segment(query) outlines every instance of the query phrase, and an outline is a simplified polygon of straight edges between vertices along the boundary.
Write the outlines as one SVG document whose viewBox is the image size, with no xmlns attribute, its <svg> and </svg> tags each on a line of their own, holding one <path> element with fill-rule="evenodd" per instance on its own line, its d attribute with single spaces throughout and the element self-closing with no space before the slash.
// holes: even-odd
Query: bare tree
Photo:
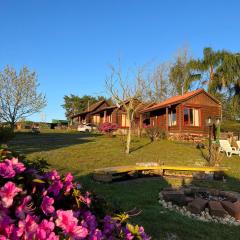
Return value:
<svg viewBox="0 0 240 240">
<path fill-rule="evenodd" d="M 181 49 L 178 50 L 174 61 L 170 69 L 169 74 L 169 79 L 174 88 L 175 93 L 173 94 L 175 95 L 177 94 L 182 95 L 187 92 L 191 88 L 191 84 L 195 81 L 200 79 L 201 75 L 199 74 L 192 74 L 192 72 L 189 63 L 192 58 L 191 53 L 188 47 L 186 46 Z"/>
<path fill-rule="evenodd" d="M 28 117 L 29 116 L 40 111 L 44 107 L 46 106 L 46 98 L 42 93 L 38 93 L 37 89 L 39 85 L 37 82 L 37 77 L 35 72 L 30 72 L 27 67 L 23 67 L 18 74 L 15 69 L 7 65 L 4 70 L 0 74 L 0 120 L 4 121 L 9 123 L 13 130 L 15 124 L 19 119 Z"/>
<path fill-rule="evenodd" d="M 170 63 L 166 62 L 163 63 L 160 64 L 159 63 L 155 69 L 153 69 L 152 75 L 151 73 L 149 84 L 150 88 L 146 88 L 149 94 L 149 101 L 154 102 L 161 102 L 172 96 L 173 87 L 170 81 L 169 82 L 169 77 Z"/>
<path fill-rule="evenodd" d="M 126 153 L 129 154 L 130 150 L 132 130 L 134 122 L 134 118 L 140 106 L 140 102 L 142 98 L 144 90 L 142 83 L 144 81 L 143 77 L 144 73 L 144 67 L 139 68 L 133 72 L 129 72 L 124 75 L 120 63 L 117 68 L 113 66 L 110 66 L 110 74 L 106 80 L 106 88 L 114 102 L 119 106 L 123 107 L 126 112 L 126 117 L 128 118 L 129 122 L 126 145 Z"/>
</svg>

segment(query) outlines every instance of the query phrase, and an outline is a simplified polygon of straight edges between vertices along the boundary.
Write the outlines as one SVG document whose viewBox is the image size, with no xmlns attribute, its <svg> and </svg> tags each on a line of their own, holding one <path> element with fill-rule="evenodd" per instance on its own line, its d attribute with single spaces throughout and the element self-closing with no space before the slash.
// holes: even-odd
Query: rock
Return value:
<svg viewBox="0 0 240 240">
<path fill-rule="evenodd" d="M 177 191 L 178 189 L 177 188 L 167 187 L 163 189 L 163 193 L 165 191 Z"/>
<path fill-rule="evenodd" d="M 210 212 L 211 215 L 213 216 L 222 217 L 222 218 L 226 216 L 227 214 L 227 213 L 219 201 L 209 201 L 208 204 Z"/>
<path fill-rule="evenodd" d="M 183 192 L 184 191 L 178 190 L 176 191 L 162 191 L 163 199 L 168 202 L 171 202 L 178 205 L 182 205 L 181 206 L 186 204 L 185 196 Z"/>
<path fill-rule="evenodd" d="M 191 188 L 185 188 L 184 190 L 184 194 L 187 195 L 191 195 L 192 193 L 192 192 Z"/>
<path fill-rule="evenodd" d="M 236 204 L 235 204 L 229 201 L 222 201 L 221 203 L 224 209 L 233 217 L 238 220 L 240 220 L 240 207 L 237 202 Z"/>
<path fill-rule="evenodd" d="M 196 214 L 200 214 L 202 210 L 203 211 L 204 210 L 208 202 L 209 201 L 199 198 L 197 198 L 192 201 L 193 202 L 188 203 L 187 208 L 190 212 Z"/>
<path fill-rule="evenodd" d="M 191 197 L 185 197 L 186 204 L 187 204 L 193 201 L 195 199 Z"/>
<path fill-rule="evenodd" d="M 219 196 L 220 191 L 216 189 L 210 189 L 209 191 L 209 195 L 210 194 L 214 196 Z"/>
<path fill-rule="evenodd" d="M 238 199 L 235 194 L 234 192 L 226 191 L 221 191 L 220 194 L 221 195 L 227 198 L 227 201 L 234 202 L 236 202 Z"/>
</svg>

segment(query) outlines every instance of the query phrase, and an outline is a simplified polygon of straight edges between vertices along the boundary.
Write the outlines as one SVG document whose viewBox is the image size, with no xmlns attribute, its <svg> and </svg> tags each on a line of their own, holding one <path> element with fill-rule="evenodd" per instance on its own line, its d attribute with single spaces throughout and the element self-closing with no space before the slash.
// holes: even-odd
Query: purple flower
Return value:
<svg viewBox="0 0 240 240">
<path fill-rule="evenodd" d="M 59 180 L 55 180 L 49 187 L 47 191 L 49 192 L 47 193 L 52 193 L 55 197 L 59 195 L 59 193 L 63 187 L 63 183 Z"/>
<path fill-rule="evenodd" d="M 32 197 L 28 195 L 29 196 L 24 197 L 21 204 L 17 207 L 15 213 L 18 218 L 23 219 L 25 218 L 26 214 L 27 214 L 31 213 L 34 209 L 32 208 L 32 204 L 30 204 L 30 202 L 32 199 Z"/>
<path fill-rule="evenodd" d="M 41 208 L 45 215 L 47 215 L 53 213 L 55 209 L 54 208 L 52 205 L 53 205 L 54 201 L 54 199 L 47 196 L 44 196 L 43 199 L 41 206 Z"/>
<path fill-rule="evenodd" d="M 89 236 L 89 240 L 103 240 L 104 238 L 101 231 L 99 229 L 95 229 L 93 233 Z"/>
<path fill-rule="evenodd" d="M 109 236 L 111 235 L 115 228 L 116 221 L 111 218 L 110 216 L 106 215 L 104 218 L 103 223 L 104 221 L 104 227 L 103 231 L 104 235 Z"/>
<path fill-rule="evenodd" d="M 64 233 L 69 235 L 74 238 L 80 238 L 84 239 L 88 235 L 88 231 L 85 227 L 77 225 L 78 224 L 78 220 L 73 215 L 73 211 L 71 210 L 64 211 L 62 210 L 58 210 L 57 212 L 57 216 L 56 225 L 62 229 Z"/>
<path fill-rule="evenodd" d="M 7 182 L 0 190 L 0 195 L 2 202 L 3 207 L 8 208 L 12 205 L 13 201 L 13 199 L 18 193 L 18 192 L 22 191 L 22 189 L 17 187 L 16 186 L 13 182 Z"/>
<path fill-rule="evenodd" d="M 85 222 L 81 224 L 84 225 L 84 223 L 88 226 L 86 227 L 91 231 L 89 232 L 94 232 L 94 231 L 97 227 L 97 223 L 96 218 L 90 211 L 86 211 L 82 214 L 83 216 L 84 221 Z"/>
<path fill-rule="evenodd" d="M 2 176 L 4 178 L 13 178 L 16 174 L 11 164 L 10 164 L 6 162 L 2 162 L 4 163 L 0 163 L 0 176 Z"/>
<path fill-rule="evenodd" d="M 13 224 L 14 220 L 9 217 L 9 210 L 0 206 L 0 236 L 2 235 L 7 237 L 10 238 L 10 237 L 13 233 L 15 229 L 14 228 L 15 226 Z"/>
</svg>

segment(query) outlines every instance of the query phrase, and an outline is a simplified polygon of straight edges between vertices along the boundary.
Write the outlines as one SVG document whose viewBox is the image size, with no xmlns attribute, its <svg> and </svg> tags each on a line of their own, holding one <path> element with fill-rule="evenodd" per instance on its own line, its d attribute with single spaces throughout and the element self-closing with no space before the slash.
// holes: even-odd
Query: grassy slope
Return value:
<svg viewBox="0 0 240 240">
<path fill-rule="evenodd" d="M 30 158 L 42 157 L 48 161 L 52 167 L 64 172 L 71 171 L 90 189 L 104 196 L 114 205 L 126 211 L 135 208 L 143 210 L 141 215 L 133 219 L 133 221 L 144 226 L 154 239 L 163 239 L 167 233 L 174 233 L 181 239 L 238 239 L 240 235 L 240 228 L 225 226 L 218 224 L 212 224 L 194 221 L 164 209 L 159 205 L 157 200 L 159 191 L 170 184 L 180 184 L 179 180 L 173 180 L 145 179 L 109 184 L 100 184 L 92 181 L 89 175 L 93 169 L 103 167 L 131 164 L 137 162 L 156 161 L 167 164 L 192 165 L 202 165 L 206 164 L 200 152 L 191 144 L 178 143 L 165 141 L 149 144 L 148 139 L 135 139 L 132 146 L 134 150 L 128 157 L 122 152 L 122 145 L 119 138 L 107 138 L 103 136 L 99 136 L 74 133 L 49 132 L 34 136 L 27 134 L 18 134 L 15 139 L 11 142 L 10 146 L 25 154 Z M 227 183 L 217 182 L 198 182 L 195 184 L 202 185 L 213 186 L 221 189 L 240 190 L 240 186 L 239 182 L 240 176 L 239 170 L 240 160 L 237 156 L 230 159 L 223 159 L 222 165 L 229 166 L 233 169 L 228 173 L 229 177 Z"/>
</svg>

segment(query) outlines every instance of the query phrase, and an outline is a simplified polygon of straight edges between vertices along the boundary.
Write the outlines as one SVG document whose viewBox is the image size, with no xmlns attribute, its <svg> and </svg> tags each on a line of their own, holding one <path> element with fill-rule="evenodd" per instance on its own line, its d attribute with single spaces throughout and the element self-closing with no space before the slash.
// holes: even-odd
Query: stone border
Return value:
<svg viewBox="0 0 240 240">
<path fill-rule="evenodd" d="M 205 222 L 207 222 L 225 224 L 237 226 L 240 226 L 240 219 L 238 220 L 233 217 L 234 216 L 229 215 L 229 211 L 225 211 L 224 217 L 220 217 L 212 214 L 210 211 L 209 207 L 205 207 L 203 211 L 201 211 L 197 214 L 189 211 L 189 206 L 183 206 L 175 204 L 174 204 L 170 201 L 165 201 L 162 192 L 167 191 L 171 191 L 175 192 L 179 191 L 179 193 L 186 191 L 203 191 L 205 190 L 212 193 L 224 195 L 227 197 L 233 197 L 237 199 L 238 203 L 240 199 L 240 194 L 236 192 L 228 191 L 220 191 L 215 189 L 211 189 L 194 187 L 192 188 L 185 188 L 177 189 L 167 188 L 162 190 L 159 194 L 159 203 L 165 208 L 171 211 L 174 211 L 182 215 L 190 218 L 193 219 Z M 219 204 L 222 209 L 222 206 L 219 201 L 209 201 L 211 206 L 215 207 L 216 214 L 217 213 L 218 213 L 219 208 Z M 204 200 L 200 199 L 200 203 L 203 200 L 202 203 Z"/>
</svg>

